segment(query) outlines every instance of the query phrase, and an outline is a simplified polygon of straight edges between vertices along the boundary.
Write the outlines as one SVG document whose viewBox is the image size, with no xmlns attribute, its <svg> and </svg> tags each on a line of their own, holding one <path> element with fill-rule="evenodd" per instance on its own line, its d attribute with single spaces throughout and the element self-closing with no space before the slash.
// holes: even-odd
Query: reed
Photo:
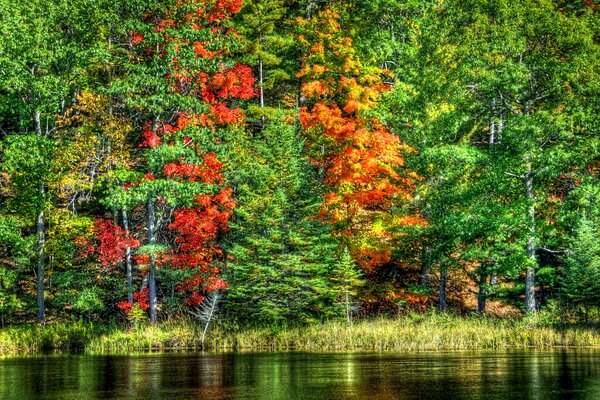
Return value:
<svg viewBox="0 0 600 400">
<path fill-rule="evenodd" d="M 351 351 L 355 350 L 402 351 L 491 349 L 534 347 L 539 348 L 564 347 L 600 347 L 600 328 L 599 324 L 571 325 L 558 325 L 536 317 L 506 319 L 469 317 L 460 317 L 449 314 L 412 314 L 396 319 L 373 319 L 357 321 L 351 327 L 340 321 L 334 321 L 306 326 L 281 327 L 277 326 L 237 326 L 226 323 L 216 324 L 208 333 L 204 349 L 221 350 L 293 350 L 316 351 Z M 132 329 L 116 326 L 98 326 L 84 322 L 52 324 L 43 329 L 35 326 L 13 327 L 0 330 L 0 354 L 35 353 L 51 350 L 73 351 L 80 350 L 105 353 L 175 349 L 201 349 L 201 327 L 190 318 L 153 326 L 140 326 Z"/>
<path fill-rule="evenodd" d="M 540 348 L 561 347 L 600 347 L 600 328 L 596 326 L 549 326 L 529 318 L 513 319 L 497 319 L 433 314 L 425 315 L 414 315 L 398 319 L 376 319 L 360 321 L 351 326 L 341 322 L 329 322 L 322 324 L 286 328 L 272 327 L 233 327 L 219 324 L 209 332 L 205 347 L 216 350 L 285 350 L 330 351 L 371 350 L 382 351 L 464 350 L 471 349 L 492 349 L 534 347 Z M 157 349 L 201 348 L 199 328 L 192 320 L 127 331 L 115 331 L 93 339 L 86 348 L 91 351 L 123 351 Z"/>
<path fill-rule="evenodd" d="M 92 323 L 79 321 L 80 322 L 60 323 L 50 324 L 44 327 L 34 325 L 4 328 L 0 330 L 0 355 L 7 354 L 30 354 L 43 352 L 52 350 L 65 351 L 75 351 L 84 350 L 86 345 L 96 336 L 101 332 L 105 331 L 107 327 L 100 325 L 96 325 Z"/>
</svg>

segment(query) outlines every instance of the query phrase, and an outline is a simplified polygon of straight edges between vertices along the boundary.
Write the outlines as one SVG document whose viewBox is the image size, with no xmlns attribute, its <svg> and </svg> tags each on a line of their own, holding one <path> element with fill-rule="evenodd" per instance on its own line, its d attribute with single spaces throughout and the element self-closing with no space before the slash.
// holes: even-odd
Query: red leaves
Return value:
<svg viewBox="0 0 600 400">
<path fill-rule="evenodd" d="M 223 178 L 221 171 L 222 163 L 218 161 L 214 153 L 205 153 L 203 156 L 203 164 L 198 164 L 186 163 L 182 161 L 178 163 L 169 163 L 164 166 L 163 172 L 166 177 L 171 178 L 179 178 L 186 179 L 190 182 L 198 181 L 203 183 L 214 184 L 222 184 Z"/>
<path fill-rule="evenodd" d="M 210 113 L 203 118 L 205 126 L 236 124 L 243 122 L 244 118 L 243 112 L 238 108 L 230 108 L 223 100 L 232 98 L 245 99 L 249 99 L 256 96 L 256 89 L 254 86 L 255 81 L 250 67 L 242 64 L 236 63 L 233 69 L 224 69 L 210 77 L 204 73 L 199 75 L 198 80 L 201 86 L 202 98 L 210 104 Z"/>
<path fill-rule="evenodd" d="M 139 44 L 143 41 L 144 37 L 144 35 L 138 32 L 136 32 L 132 31 L 131 33 L 130 31 L 130 44 L 133 46 L 135 46 Z"/>
<path fill-rule="evenodd" d="M 134 302 L 122 301 L 117 303 L 117 307 L 123 311 L 125 315 L 129 315 L 136 302 L 142 310 L 147 310 L 150 308 L 149 299 L 149 290 L 147 287 L 142 290 L 138 292 L 133 293 Z"/>
<path fill-rule="evenodd" d="M 208 89 L 215 93 L 219 97 L 223 99 L 231 98 L 250 99 L 256 95 L 256 91 L 254 87 L 254 82 L 255 82 L 251 68 L 242 64 L 236 63 L 233 69 L 223 69 L 223 71 L 215 74 L 212 78 Z"/>
<path fill-rule="evenodd" d="M 162 142 L 162 141 L 158 135 L 154 131 L 150 130 L 145 130 L 142 135 L 143 135 L 143 139 L 140 145 L 140 147 L 150 147 L 150 148 L 159 146 Z"/>
<path fill-rule="evenodd" d="M 177 290 L 190 292 L 190 296 L 187 300 L 186 304 L 197 304 L 203 300 L 200 291 L 207 291 L 223 289 L 228 285 L 217 275 L 220 270 L 213 265 L 214 258 L 221 255 L 222 251 L 217 243 L 217 238 L 220 233 L 228 230 L 228 222 L 232 214 L 235 203 L 231 198 L 232 192 L 231 188 L 224 188 L 216 195 L 202 194 L 196 198 L 196 207 L 182 209 L 175 211 L 173 222 L 169 225 L 170 229 L 178 234 L 176 239 L 177 247 L 170 255 L 171 265 L 175 268 L 196 270 L 193 275 L 179 284 Z"/>
<path fill-rule="evenodd" d="M 239 12 L 241 8 L 242 0 L 213 0 L 212 3 L 213 3 L 209 13 L 207 17 L 209 22 L 214 22 L 216 21 L 221 22 L 226 20 L 230 18 L 230 15 Z"/>
<path fill-rule="evenodd" d="M 137 301 L 140 306 L 141 309 L 145 310 L 149 309 L 150 306 L 149 301 L 149 290 L 147 287 L 142 290 L 133 294 L 133 298 Z"/>
<path fill-rule="evenodd" d="M 172 232 L 170 245 L 175 248 L 157 255 L 157 264 L 168 265 L 174 268 L 189 269 L 193 271 L 192 276 L 179 284 L 178 290 L 189 293 L 188 304 L 197 304 L 203 300 L 202 292 L 223 289 L 228 285 L 218 276 L 219 270 L 214 265 L 216 259 L 223 253 L 217 243 L 219 234 L 228 230 L 228 222 L 236 205 L 232 198 L 232 189 L 216 189 L 223 184 L 222 164 L 213 153 L 203 153 L 193 139 L 198 131 L 206 133 L 206 129 L 193 130 L 189 128 L 201 126 L 214 130 L 217 126 L 243 123 L 245 117 L 242 110 L 233 106 L 232 99 L 246 100 L 256 96 L 255 81 L 250 67 L 235 62 L 232 67 L 230 45 L 239 38 L 227 22 L 241 7 L 242 0 L 181 0 L 171 7 L 167 7 L 158 15 L 148 15 L 146 19 L 156 33 L 145 42 L 147 46 L 148 55 L 164 67 L 168 95 L 186 96 L 204 102 L 204 112 L 198 114 L 188 110 L 162 114 L 163 120 L 147 123 L 143 130 L 140 144 L 141 148 L 153 148 L 161 146 L 177 146 L 173 154 L 185 154 L 180 158 L 172 157 L 159 169 L 145 175 L 146 180 L 175 180 L 178 184 L 165 187 L 184 187 L 189 183 L 193 193 L 204 187 L 197 184 L 214 185 L 207 193 L 196 196 L 193 207 L 175 209 L 169 228 Z M 140 44 L 144 37 L 131 32 L 131 43 Z M 138 262 L 148 263 L 148 255 L 137 255 Z M 173 204 L 160 196 L 168 196 L 164 193 L 152 194 L 164 202 Z M 152 188 L 161 188 L 159 183 Z M 213 60 L 206 64 L 203 60 Z"/>
<path fill-rule="evenodd" d="M 99 243 L 95 251 L 104 268 L 117 265 L 123 262 L 125 257 L 126 251 L 129 246 L 132 249 L 139 247 L 139 242 L 133 238 L 129 237 L 129 233 L 111 221 L 99 219 L 95 222 L 94 231 L 96 238 Z"/>
</svg>

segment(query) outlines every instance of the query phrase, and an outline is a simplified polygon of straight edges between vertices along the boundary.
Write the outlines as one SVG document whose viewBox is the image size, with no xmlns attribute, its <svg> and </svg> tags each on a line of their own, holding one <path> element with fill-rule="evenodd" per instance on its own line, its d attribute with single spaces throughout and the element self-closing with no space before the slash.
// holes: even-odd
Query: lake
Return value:
<svg viewBox="0 0 600 400">
<path fill-rule="evenodd" d="M 221 353 L 164 353 L 121 355 L 53 355 L 0 359 L 0 400 L 80 399 L 270 399 L 373 399 L 377 400 L 400 399 L 583 399 L 600 400 L 600 350 L 560 350 L 530 350 L 458 352 L 386 353 L 307 353 L 303 352 Z"/>
</svg>

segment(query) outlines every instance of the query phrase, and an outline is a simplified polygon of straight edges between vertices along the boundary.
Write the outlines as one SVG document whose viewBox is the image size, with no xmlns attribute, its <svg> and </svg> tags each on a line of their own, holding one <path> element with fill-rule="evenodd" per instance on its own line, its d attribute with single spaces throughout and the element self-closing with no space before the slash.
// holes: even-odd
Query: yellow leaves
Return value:
<svg viewBox="0 0 600 400">
<path fill-rule="evenodd" d="M 78 236 L 91 236 L 92 232 L 93 223 L 91 218 L 74 216 L 71 212 L 65 209 L 57 208 L 53 208 L 46 214 L 47 232 L 47 237 L 45 250 L 49 257 L 51 263 L 49 268 L 68 268 L 72 266 L 73 258 L 75 249 L 73 242 L 74 238 Z"/>
<path fill-rule="evenodd" d="M 78 97 L 75 104 L 62 115 L 57 117 L 57 142 L 60 147 L 58 154 L 57 164 L 62 172 L 53 186 L 63 197 L 67 198 L 77 192 L 90 190 L 100 175 L 119 168 L 127 168 L 132 162 L 130 156 L 131 149 L 127 142 L 126 137 L 133 129 L 131 125 L 125 118 L 111 113 L 109 98 L 83 91 Z"/>
<path fill-rule="evenodd" d="M 427 106 L 424 110 L 428 121 L 432 123 L 436 121 L 445 114 L 454 111 L 455 106 L 445 102 L 440 101 L 436 105 L 431 104 Z"/>
<path fill-rule="evenodd" d="M 328 70 L 328 68 L 323 65 L 317 64 L 313 64 L 312 67 L 312 71 L 315 75 L 319 75 L 322 74 Z"/>
</svg>

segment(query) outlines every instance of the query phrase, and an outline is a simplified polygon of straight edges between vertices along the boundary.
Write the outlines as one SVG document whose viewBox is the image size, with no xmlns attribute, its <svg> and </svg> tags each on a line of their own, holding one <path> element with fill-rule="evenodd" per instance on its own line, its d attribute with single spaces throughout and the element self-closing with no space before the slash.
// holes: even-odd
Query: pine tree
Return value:
<svg viewBox="0 0 600 400">
<path fill-rule="evenodd" d="M 232 227 L 230 251 L 234 258 L 230 264 L 225 278 L 230 285 L 227 291 L 227 310 L 242 320 L 270 322 L 282 322 L 286 320 L 307 321 L 322 319 L 336 313 L 332 297 L 330 293 L 337 245 L 330 236 L 330 227 L 317 217 L 320 193 L 316 185 L 313 169 L 304 153 L 304 143 L 295 126 L 281 122 L 268 124 L 265 130 L 258 136 L 237 137 L 228 163 L 234 167 L 229 174 L 229 180 L 236 189 L 236 197 L 239 205 Z"/>
</svg>

